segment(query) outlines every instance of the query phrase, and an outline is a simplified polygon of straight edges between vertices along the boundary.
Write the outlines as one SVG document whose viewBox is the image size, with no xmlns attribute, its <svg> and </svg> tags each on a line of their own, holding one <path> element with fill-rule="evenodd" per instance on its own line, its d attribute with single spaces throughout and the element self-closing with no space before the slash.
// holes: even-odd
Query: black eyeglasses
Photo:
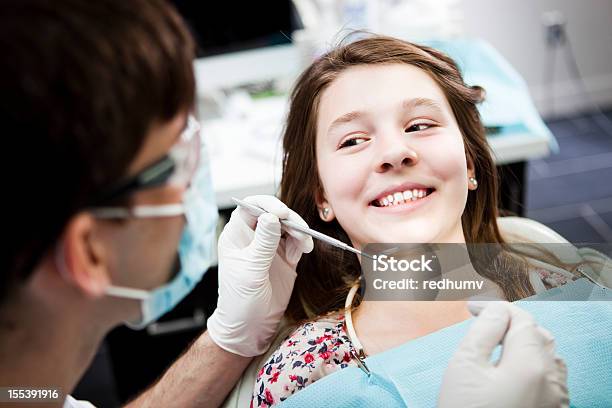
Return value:
<svg viewBox="0 0 612 408">
<path fill-rule="evenodd" d="M 166 183 L 170 178 L 174 172 L 176 166 L 173 159 L 168 154 L 154 163 L 146 167 L 138 173 L 126 179 L 107 189 L 97 196 L 91 206 L 96 206 L 113 202 L 134 192 L 143 189 L 157 187 Z"/>
<path fill-rule="evenodd" d="M 102 191 L 92 202 L 91 207 L 96 207 L 110 203 L 139 190 L 160 186 L 173 181 L 182 186 L 187 186 L 197 167 L 200 153 L 200 137 L 199 133 L 200 125 L 194 117 L 189 116 L 186 129 L 181 134 L 178 141 L 165 156 L 133 175 Z"/>
</svg>

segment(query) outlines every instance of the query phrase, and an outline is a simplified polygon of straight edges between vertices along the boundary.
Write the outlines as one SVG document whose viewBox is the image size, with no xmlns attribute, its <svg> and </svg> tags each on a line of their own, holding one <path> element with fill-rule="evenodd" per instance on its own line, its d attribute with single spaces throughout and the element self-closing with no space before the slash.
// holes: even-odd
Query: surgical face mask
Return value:
<svg viewBox="0 0 612 408">
<path fill-rule="evenodd" d="M 159 216 L 177 215 L 184 214 L 186 219 L 185 226 L 179 244 L 178 252 L 180 263 L 180 270 L 171 281 L 151 291 L 115 286 L 109 286 L 106 291 L 107 295 L 141 300 L 141 316 L 140 320 L 125 323 L 131 328 L 140 329 L 155 321 L 172 309 L 188 294 L 193 290 L 211 264 L 215 257 L 216 228 L 218 215 L 212 191 L 210 179 L 205 182 L 194 185 L 185 193 L 184 203 L 174 208 L 170 206 L 161 206 L 157 208 Z M 155 216 L 155 210 L 152 206 L 148 206 L 147 211 L 150 216 Z"/>
<path fill-rule="evenodd" d="M 178 251 L 180 270 L 169 282 L 151 291 L 117 286 L 109 286 L 106 291 L 106 295 L 130 299 L 135 299 L 141 301 L 141 318 L 135 321 L 125 322 L 130 328 L 142 329 L 175 307 L 195 286 L 201 279 L 215 258 L 216 230 L 218 215 L 210 173 L 208 157 L 204 143 L 200 145 L 198 131 L 199 127 L 194 119 L 190 118 L 188 127 L 180 138 L 185 139 L 190 135 L 197 138 L 197 144 L 190 140 L 181 140 L 168 155 L 176 162 L 182 159 L 182 163 L 177 163 L 169 180 L 182 180 L 191 179 L 191 185 L 183 196 L 183 202 L 179 204 L 135 206 L 130 208 L 116 207 L 99 207 L 91 209 L 92 214 L 99 218 L 113 219 L 130 218 L 149 218 L 179 216 L 185 216 L 185 224 L 179 244 Z M 199 166 L 192 156 L 193 148 L 201 158 Z M 195 163 L 197 167 L 191 171 L 185 162 Z M 183 172 L 191 175 L 179 174 Z"/>
</svg>

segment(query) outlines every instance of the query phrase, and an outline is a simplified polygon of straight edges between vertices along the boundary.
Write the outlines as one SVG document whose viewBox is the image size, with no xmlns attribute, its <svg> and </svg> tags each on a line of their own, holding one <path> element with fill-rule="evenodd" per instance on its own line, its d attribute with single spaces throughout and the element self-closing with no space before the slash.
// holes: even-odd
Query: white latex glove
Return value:
<svg viewBox="0 0 612 408">
<path fill-rule="evenodd" d="M 256 218 L 240 207 L 233 212 L 219 239 L 218 249 L 219 297 L 216 310 L 207 322 L 209 336 L 222 348 L 233 353 L 247 357 L 259 355 L 265 352 L 273 338 L 289 301 L 296 277 L 295 269 L 303 253 L 307 253 L 313 250 L 313 242 L 311 237 L 289 228 L 281 230 L 280 219 L 287 219 L 307 227 L 306 222 L 296 213 L 275 197 L 261 195 L 248 197 L 244 200 L 265 209 L 268 213 Z"/>
<path fill-rule="evenodd" d="M 478 407 L 503 407 L 507 408 L 528 407 L 567 407 L 569 403 L 567 384 L 567 370 L 563 361 L 555 354 L 553 337 L 549 332 L 538 326 L 530 314 L 516 306 L 506 302 L 469 302 L 470 310 L 475 315 L 483 307 L 483 303 L 488 303 L 471 327 L 456 353 L 451 359 L 445 373 L 439 398 L 439 408 L 458 407 L 469 408 Z M 499 361 L 495 364 L 490 361 L 491 352 L 502 341 L 502 353 Z"/>
</svg>

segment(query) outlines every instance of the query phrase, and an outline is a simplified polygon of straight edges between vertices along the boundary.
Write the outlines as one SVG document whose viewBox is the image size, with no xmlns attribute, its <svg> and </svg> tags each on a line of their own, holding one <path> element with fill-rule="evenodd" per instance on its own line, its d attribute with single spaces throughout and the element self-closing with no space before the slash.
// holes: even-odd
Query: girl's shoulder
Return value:
<svg viewBox="0 0 612 408">
<path fill-rule="evenodd" d="M 290 334 L 264 364 L 258 372 L 251 402 L 251 407 L 267 407 L 282 401 L 291 395 L 321 378 L 340 369 L 356 364 L 351 357 L 354 352 L 352 344 L 346 331 L 343 313 L 337 313 L 300 325 Z"/>
</svg>

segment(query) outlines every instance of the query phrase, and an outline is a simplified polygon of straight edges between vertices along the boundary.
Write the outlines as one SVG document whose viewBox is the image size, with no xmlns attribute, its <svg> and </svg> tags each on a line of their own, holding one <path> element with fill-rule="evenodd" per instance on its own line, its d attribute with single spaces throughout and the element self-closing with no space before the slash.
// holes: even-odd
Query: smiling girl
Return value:
<svg viewBox="0 0 612 408">
<path fill-rule="evenodd" d="M 388 37 L 374 36 L 334 49 L 314 62 L 300 77 L 293 92 L 284 138 L 285 159 L 281 187 L 281 200 L 303 217 L 310 227 L 359 248 L 369 243 L 399 242 L 412 243 L 504 243 L 497 224 L 497 175 L 476 105 L 483 99 L 483 89 L 465 85 L 455 62 L 439 51 Z M 300 325 L 268 360 L 259 372 L 253 395 L 252 406 L 268 406 L 277 403 L 329 373 L 356 363 L 357 358 L 381 352 L 464 320 L 470 317 L 465 302 L 370 302 L 352 298 L 346 303 L 354 308 L 348 329 L 343 309 L 348 295 L 359 280 L 361 264 L 355 255 L 315 241 L 315 250 L 303 257 L 297 269 L 298 275 L 286 317 Z M 537 273 L 516 262 L 509 266 L 478 272 L 496 284 L 499 294 L 510 301 L 533 295 L 532 280 Z M 562 284 L 568 277 L 554 277 Z"/>
</svg>

